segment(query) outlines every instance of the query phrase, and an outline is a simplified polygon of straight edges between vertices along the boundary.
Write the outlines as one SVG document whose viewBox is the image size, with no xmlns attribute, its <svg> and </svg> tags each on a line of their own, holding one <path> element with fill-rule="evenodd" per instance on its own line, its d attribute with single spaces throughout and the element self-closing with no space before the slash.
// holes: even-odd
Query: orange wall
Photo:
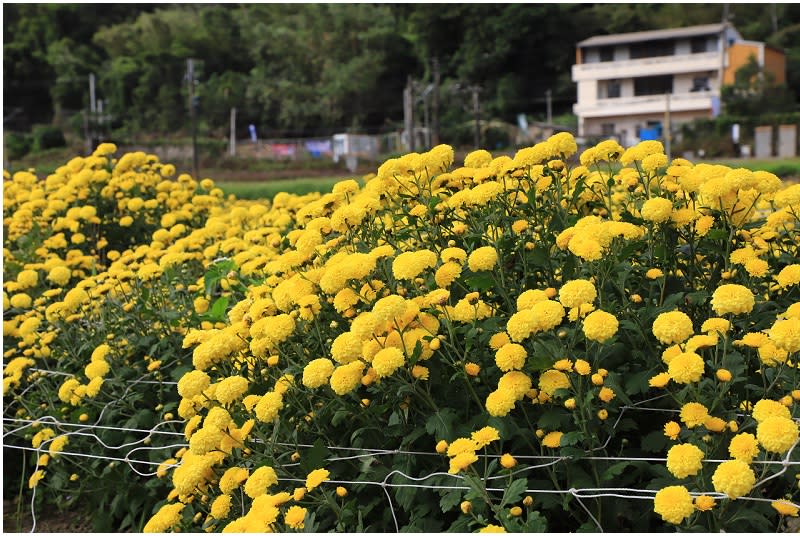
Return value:
<svg viewBox="0 0 800 536">
<path fill-rule="evenodd" d="M 772 73 L 775 78 L 775 83 L 782 84 L 786 82 L 786 59 L 783 53 L 770 47 L 766 47 L 765 54 L 765 71 Z"/>
<path fill-rule="evenodd" d="M 741 67 L 747 63 L 750 55 L 752 55 L 760 62 L 761 48 L 764 47 L 764 69 L 768 72 L 772 73 L 775 78 L 775 83 L 780 84 L 785 83 L 786 62 L 784 53 L 780 51 L 763 44 L 733 43 L 728 49 L 729 64 L 725 70 L 723 80 L 723 84 L 733 84 L 735 77 L 735 72 Z"/>
<path fill-rule="evenodd" d="M 728 57 L 728 65 L 725 70 L 723 78 L 723 84 L 733 84 L 735 79 L 735 72 L 741 67 L 747 63 L 750 55 L 752 55 L 759 61 L 759 46 L 755 45 L 739 43 L 734 43 L 727 49 Z"/>
</svg>

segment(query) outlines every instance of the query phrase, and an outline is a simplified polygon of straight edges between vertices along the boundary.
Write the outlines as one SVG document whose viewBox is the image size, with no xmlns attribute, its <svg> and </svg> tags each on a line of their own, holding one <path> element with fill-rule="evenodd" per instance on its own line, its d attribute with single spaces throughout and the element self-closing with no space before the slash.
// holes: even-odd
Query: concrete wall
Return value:
<svg viewBox="0 0 800 536">
<path fill-rule="evenodd" d="M 772 156 L 772 140 L 773 130 L 772 126 L 761 126 L 755 128 L 755 134 L 754 138 L 755 144 L 755 152 L 754 156 L 757 158 L 767 158 Z"/>
<path fill-rule="evenodd" d="M 797 130 L 798 126 L 795 124 L 791 124 L 787 125 L 779 125 L 778 132 L 777 157 L 790 158 L 797 156 Z"/>
<path fill-rule="evenodd" d="M 602 125 L 608 123 L 613 123 L 615 132 L 618 136 L 625 132 L 625 139 L 619 141 L 625 145 L 637 144 L 639 140 L 636 136 L 637 128 L 647 128 L 648 121 L 664 123 L 665 116 L 662 112 L 661 114 L 651 114 L 632 116 L 617 118 L 613 117 L 607 118 L 585 118 L 583 125 L 583 135 L 588 136 L 602 136 Z M 680 125 L 690 121 L 698 117 L 698 114 L 694 112 L 684 112 L 682 113 L 671 113 L 670 116 L 671 129 L 674 134 L 680 130 Z"/>
</svg>

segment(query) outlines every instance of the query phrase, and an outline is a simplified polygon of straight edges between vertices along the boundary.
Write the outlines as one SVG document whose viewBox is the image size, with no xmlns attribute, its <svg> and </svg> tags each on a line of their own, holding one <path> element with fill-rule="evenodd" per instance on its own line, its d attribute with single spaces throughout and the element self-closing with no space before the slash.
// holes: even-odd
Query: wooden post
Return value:
<svg viewBox="0 0 800 536">
<path fill-rule="evenodd" d="M 432 109 L 432 122 L 431 143 L 434 147 L 440 144 L 439 129 L 439 98 L 440 76 L 439 62 L 437 57 L 434 57 L 433 62 L 433 75 L 434 81 Z"/>
<path fill-rule="evenodd" d="M 236 107 L 232 107 L 230 114 L 230 131 L 229 152 L 230 156 L 236 156 L 236 111 L 237 113 Z"/>
<path fill-rule="evenodd" d="M 480 109 L 479 94 L 480 88 L 477 86 L 472 86 L 472 98 L 473 110 L 475 121 L 475 125 L 474 144 L 476 150 L 480 148 L 481 138 L 480 115 Z"/>
<path fill-rule="evenodd" d="M 193 163 L 193 176 L 195 179 L 199 179 L 199 168 L 197 148 L 197 131 L 196 110 L 194 94 L 194 85 L 195 81 L 194 76 L 194 60 L 190 57 L 187 61 L 187 77 L 189 85 L 189 104 L 191 121 L 192 141 Z"/>
<path fill-rule="evenodd" d="M 408 77 L 407 85 L 404 91 L 404 108 L 405 128 L 407 135 L 407 150 L 410 152 L 414 152 L 415 148 L 414 133 L 413 102 L 413 84 L 411 76 Z"/>
</svg>

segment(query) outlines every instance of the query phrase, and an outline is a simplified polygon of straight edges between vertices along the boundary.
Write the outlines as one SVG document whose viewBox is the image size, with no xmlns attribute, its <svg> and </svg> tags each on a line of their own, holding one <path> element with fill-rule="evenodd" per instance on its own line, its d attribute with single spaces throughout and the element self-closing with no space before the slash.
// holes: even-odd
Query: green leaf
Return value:
<svg viewBox="0 0 800 536">
<path fill-rule="evenodd" d="M 481 272 L 465 277 L 465 284 L 471 289 L 482 291 L 488 290 L 494 287 L 496 283 L 490 272 Z"/>
<path fill-rule="evenodd" d="M 650 452 L 662 452 L 667 444 L 667 439 L 661 430 L 656 430 L 646 435 L 642 438 L 641 445 L 642 450 Z"/>
<path fill-rule="evenodd" d="M 527 260 L 534 266 L 547 266 L 550 261 L 550 257 L 546 249 L 540 246 L 536 246 L 532 251 L 527 254 Z"/>
<path fill-rule="evenodd" d="M 515 503 L 519 501 L 527 488 L 527 478 L 520 478 L 512 481 L 506 489 L 499 507 L 502 508 L 507 504 Z"/>
<path fill-rule="evenodd" d="M 649 379 L 652 373 L 649 371 L 644 371 L 631 374 L 625 378 L 625 389 L 623 391 L 631 395 L 639 393 L 646 393 L 649 389 Z"/>
<path fill-rule="evenodd" d="M 450 440 L 452 436 L 452 425 L 457 417 L 456 411 L 450 408 L 445 408 L 436 413 L 428 418 L 426 422 L 426 430 L 428 434 L 438 439 Z"/>
<path fill-rule="evenodd" d="M 552 409 L 542 414 L 542 416 L 537 420 L 537 427 L 547 430 L 555 430 L 559 429 L 570 421 L 572 417 L 557 409 Z"/>
<path fill-rule="evenodd" d="M 412 353 L 408 360 L 409 362 L 409 366 L 413 366 L 416 365 L 421 355 L 423 350 L 421 342 L 418 340 L 416 342 Z"/>
<path fill-rule="evenodd" d="M 414 503 L 417 496 L 417 491 L 412 487 L 398 487 L 393 489 L 394 496 L 397 503 L 404 511 L 411 511 L 414 507 Z"/>
<path fill-rule="evenodd" d="M 444 513 L 448 512 L 454 509 L 454 507 L 460 503 L 462 495 L 461 490 L 450 490 L 443 495 L 440 500 L 439 503 L 441 510 Z"/>
<path fill-rule="evenodd" d="M 529 514 L 527 519 L 524 525 L 524 532 L 531 533 L 544 533 L 548 531 L 547 526 L 547 519 L 543 516 L 537 511 L 536 511 Z"/>
<path fill-rule="evenodd" d="M 709 230 L 705 237 L 712 240 L 723 240 L 727 239 L 729 235 L 729 231 L 722 229 L 717 228 L 713 228 Z"/>
<path fill-rule="evenodd" d="M 709 296 L 709 291 L 701 291 L 693 292 L 687 294 L 687 300 L 690 305 L 699 305 L 705 303 Z"/>
<path fill-rule="evenodd" d="M 560 446 L 563 447 L 572 446 L 580 443 L 582 433 L 577 431 L 571 431 L 563 434 L 560 441 Z"/>
<path fill-rule="evenodd" d="M 350 412 L 345 409 L 338 409 L 334 414 L 331 420 L 331 423 L 333 426 L 337 426 L 344 421 L 350 416 Z"/>
<path fill-rule="evenodd" d="M 214 288 L 219 281 L 227 276 L 229 272 L 237 268 L 236 263 L 231 259 L 223 259 L 211 265 L 204 276 L 204 284 L 206 296 L 210 296 Z"/>
<path fill-rule="evenodd" d="M 316 469 L 324 467 L 328 458 L 333 454 L 325 447 L 321 439 L 317 439 L 311 448 L 301 454 L 300 465 L 303 470 L 308 473 Z"/>
<path fill-rule="evenodd" d="M 395 411 L 390 415 L 387 425 L 388 424 L 389 427 L 394 426 L 400 425 L 402 422 L 401 416 L 400 416 L 399 412 Z"/>
<path fill-rule="evenodd" d="M 575 460 L 581 459 L 587 454 L 585 450 L 580 448 L 572 447 L 564 447 L 559 450 L 558 454 L 565 457 Z"/>
<path fill-rule="evenodd" d="M 605 470 L 601 476 L 601 481 L 605 482 L 612 480 L 624 472 L 625 469 L 634 463 L 630 461 L 622 461 L 612 465 Z"/>
<path fill-rule="evenodd" d="M 621 386 L 619 382 L 620 376 L 615 373 L 611 373 L 605 380 L 605 385 L 613 389 L 614 392 L 617 397 L 621 401 L 628 405 L 632 404 L 632 402 L 626 393 L 625 389 Z"/>
<path fill-rule="evenodd" d="M 214 303 L 209 311 L 208 316 L 210 321 L 215 322 L 219 321 L 223 321 L 225 317 L 225 313 L 229 302 L 229 296 L 224 296 L 217 299 Z"/>
</svg>

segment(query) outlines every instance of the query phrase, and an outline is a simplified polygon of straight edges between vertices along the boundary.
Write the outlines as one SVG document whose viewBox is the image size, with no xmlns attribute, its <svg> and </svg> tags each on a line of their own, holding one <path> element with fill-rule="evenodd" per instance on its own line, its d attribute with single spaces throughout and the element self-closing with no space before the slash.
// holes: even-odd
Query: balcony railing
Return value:
<svg viewBox="0 0 800 536">
<path fill-rule="evenodd" d="M 613 79 L 620 79 L 656 75 L 719 70 L 722 66 L 722 58 L 719 52 L 701 53 L 655 57 L 639 59 L 585 63 L 572 65 L 572 79 L 576 82 L 588 80 Z"/>
<path fill-rule="evenodd" d="M 667 95 L 650 95 L 644 96 L 599 99 L 590 103 L 576 103 L 573 108 L 574 114 L 593 117 L 606 117 L 628 115 L 662 113 L 666 110 L 667 102 Z M 711 110 L 713 98 L 719 96 L 718 91 L 700 91 L 702 92 L 679 93 L 670 95 L 670 112 L 678 112 Z"/>
</svg>

